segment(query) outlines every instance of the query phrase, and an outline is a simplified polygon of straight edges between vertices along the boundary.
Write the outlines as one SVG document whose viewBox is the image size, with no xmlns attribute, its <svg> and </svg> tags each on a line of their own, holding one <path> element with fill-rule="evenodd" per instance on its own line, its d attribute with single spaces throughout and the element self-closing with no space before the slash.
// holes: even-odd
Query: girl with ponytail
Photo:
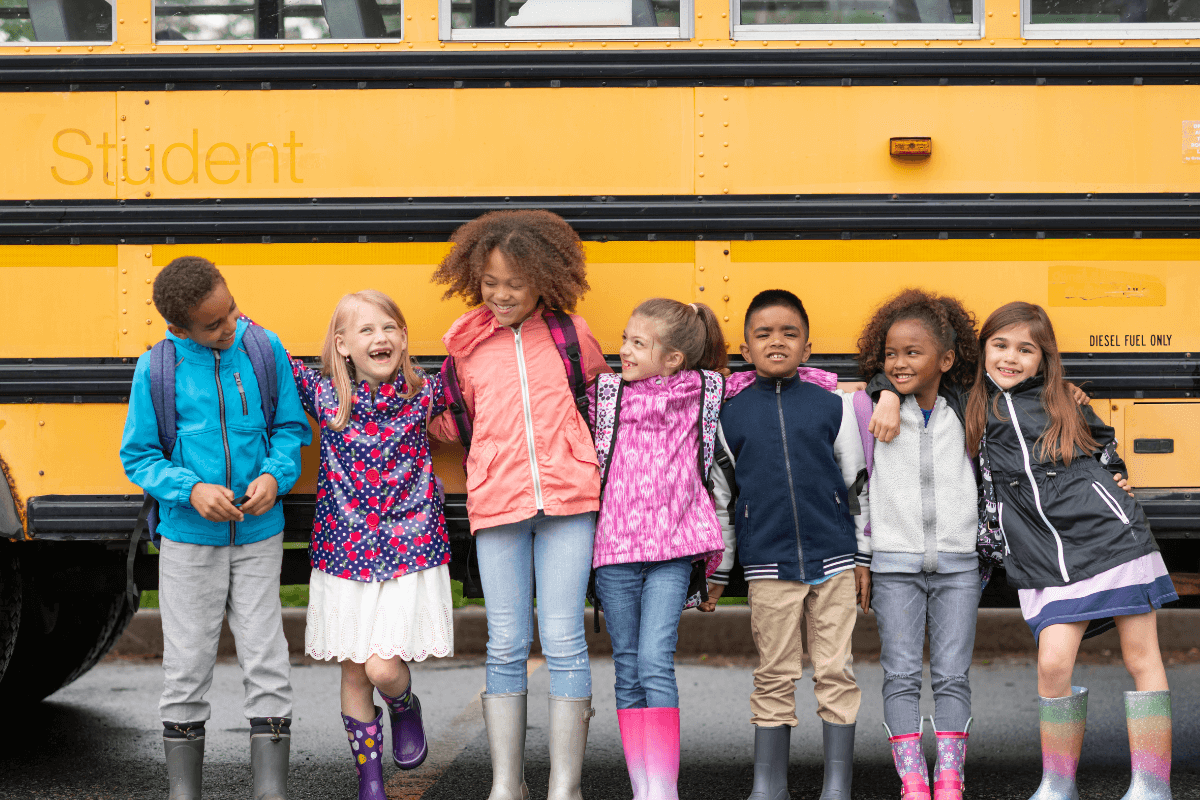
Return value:
<svg viewBox="0 0 1200 800">
<path fill-rule="evenodd" d="M 601 500 L 593 553 L 596 595 L 604 610 L 615 663 L 617 712 L 634 798 L 676 800 L 679 763 L 679 707 L 673 662 L 680 615 L 718 565 L 725 545 L 707 485 L 718 413 L 723 396 L 727 348 L 715 313 L 706 305 L 656 297 L 636 307 L 624 330 L 620 374 L 601 374 L 591 389 L 595 437 L 601 472 Z"/>
</svg>

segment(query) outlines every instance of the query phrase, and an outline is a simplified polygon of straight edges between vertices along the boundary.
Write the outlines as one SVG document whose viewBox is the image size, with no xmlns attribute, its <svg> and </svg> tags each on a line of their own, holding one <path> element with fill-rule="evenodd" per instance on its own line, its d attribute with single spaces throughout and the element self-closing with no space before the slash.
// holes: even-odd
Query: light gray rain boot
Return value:
<svg viewBox="0 0 1200 800">
<path fill-rule="evenodd" d="M 787 777 L 790 746 L 790 738 L 791 726 L 762 727 L 755 726 L 754 751 L 754 781 L 749 800 L 788 800 Z"/>
<path fill-rule="evenodd" d="M 851 794 L 855 730 L 855 723 L 845 725 L 831 723 L 823 720 L 824 778 L 823 787 L 819 800 L 850 800 Z"/>
<path fill-rule="evenodd" d="M 251 718 L 250 754 L 253 782 L 253 800 L 287 800 L 287 784 L 290 750 L 290 718 L 285 717 Z"/>
<path fill-rule="evenodd" d="M 591 697 L 579 698 L 566 698 L 549 696 L 549 744 L 550 770 L 547 800 L 582 800 L 581 785 L 581 775 L 590 721 L 595 712 L 591 705 Z"/>
<path fill-rule="evenodd" d="M 523 765 L 527 724 L 527 692 L 497 694 L 481 694 L 482 708 L 489 744 L 492 768 L 492 785 L 488 800 L 528 800 L 529 792 L 523 776 Z"/>
<path fill-rule="evenodd" d="M 200 723 L 164 723 L 164 734 L 163 738 L 169 784 L 169 800 L 201 800 L 202 769 L 205 740 L 204 722 Z"/>
</svg>

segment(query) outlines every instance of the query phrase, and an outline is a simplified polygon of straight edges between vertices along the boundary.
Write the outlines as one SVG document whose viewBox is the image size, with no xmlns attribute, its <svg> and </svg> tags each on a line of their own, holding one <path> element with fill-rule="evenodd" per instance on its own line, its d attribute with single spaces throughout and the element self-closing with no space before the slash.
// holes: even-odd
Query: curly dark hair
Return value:
<svg viewBox="0 0 1200 800">
<path fill-rule="evenodd" d="M 184 256 L 172 260 L 154 279 L 152 296 L 155 307 L 168 323 L 186 329 L 191 326 L 193 310 L 220 284 L 224 282 L 224 278 L 212 262 L 202 257 L 194 256 Z"/>
<path fill-rule="evenodd" d="M 585 254 L 579 236 L 563 218 L 546 210 L 492 211 L 458 228 L 451 237 L 454 246 L 432 275 L 433 282 L 450 285 L 443 299 L 459 296 L 475 307 L 482 303 L 481 278 L 492 250 L 498 248 L 507 258 L 511 266 L 534 286 L 547 306 L 571 312 L 590 287 L 586 280 Z"/>
<path fill-rule="evenodd" d="M 920 289 L 910 288 L 902 291 L 882 304 L 867 323 L 858 341 L 859 354 L 857 359 L 862 373 L 868 380 L 883 369 L 885 345 L 888 332 L 895 323 L 905 320 L 916 320 L 923 323 L 944 351 L 953 349 L 955 353 L 954 363 L 944 376 L 945 380 L 965 390 L 970 388 L 975 381 L 976 367 L 980 357 L 979 341 L 975 327 L 975 317 L 955 298 L 931 294 Z"/>
</svg>

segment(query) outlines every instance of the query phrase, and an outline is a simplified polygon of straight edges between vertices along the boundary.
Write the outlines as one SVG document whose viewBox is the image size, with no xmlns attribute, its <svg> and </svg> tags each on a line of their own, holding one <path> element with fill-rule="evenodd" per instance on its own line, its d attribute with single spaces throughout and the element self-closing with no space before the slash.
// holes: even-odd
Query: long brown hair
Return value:
<svg viewBox="0 0 1200 800">
<path fill-rule="evenodd" d="M 1041 349 L 1042 357 L 1038 372 L 1045 378 L 1041 401 L 1051 422 L 1035 443 L 1044 458 L 1069 464 L 1078 451 L 1091 454 L 1098 446 L 1090 434 L 1077 405 L 1067 390 L 1060 354 L 1051 322 L 1041 306 L 1023 302 L 1012 302 L 994 311 L 983 324 L 979 337 L 980 349 L 976 379 L 968 400 L 966 411 L 966 428 L 967 442 L 972 456 L 977 455 L 987 419 L 986 359 L 988 341 L 1004 329 L 1018 325 L 1027 325 L 1034 343 Z M 998 393 L 992 403 L 992 413 L 1002 419 Z"/>
<path fill-rule="evenodd" d="M 703 369 L 718 371 L 725 369 L 728 358 L 725 339 L 714 311 L 703 303 L 683 303 L 669 298 L 653 298 L 643 302 L 632 312 L 631 317 L 641 316 L 659 323 L 659 339 L 665 348 L 682 353 L 684 360 L 683 369 Z"/>
<path fill-rule="evenodd" d="M 352 361 L 339 355 L 336 349 L 336 337 L 344 334 L 351 321 L 352 314 L 361 302 L 372 305 L 392 319 L 403 329 L 407 329 L 406 321 L 398 306 L 388 295 L 376 290 L 365 290 L 342 296 L 335 308 L 321 352 L 321 374 L 331 379 L 338 397 L 338 411 L 334 418 L 325 424 L 334 431 L 341 431 L 348 423 L 352 409 L 352 401 L 356 391 L 357 375 Z M 416 372 L 406 348 L 401 352 L 400 367 L 408 391 L 401 396 L 406 400 L 414 396 L 424 387 L 424 380 Z"/>
</svg>

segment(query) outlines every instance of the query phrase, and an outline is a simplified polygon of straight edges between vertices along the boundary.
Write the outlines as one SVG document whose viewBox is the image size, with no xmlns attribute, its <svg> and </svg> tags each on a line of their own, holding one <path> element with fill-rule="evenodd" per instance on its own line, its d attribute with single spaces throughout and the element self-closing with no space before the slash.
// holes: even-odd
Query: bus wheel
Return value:
<svg viewBox="0 0 1200 800">
<path fill-rule="evenodd" d="M 15 646 L 20 621 L 22 604 L 22 583 L 16 553 L 6 552 L 0 556 L 0 680 L 2 680 Z M 8 550 L 14 549 L 9 545 Z"/>
</svg>

